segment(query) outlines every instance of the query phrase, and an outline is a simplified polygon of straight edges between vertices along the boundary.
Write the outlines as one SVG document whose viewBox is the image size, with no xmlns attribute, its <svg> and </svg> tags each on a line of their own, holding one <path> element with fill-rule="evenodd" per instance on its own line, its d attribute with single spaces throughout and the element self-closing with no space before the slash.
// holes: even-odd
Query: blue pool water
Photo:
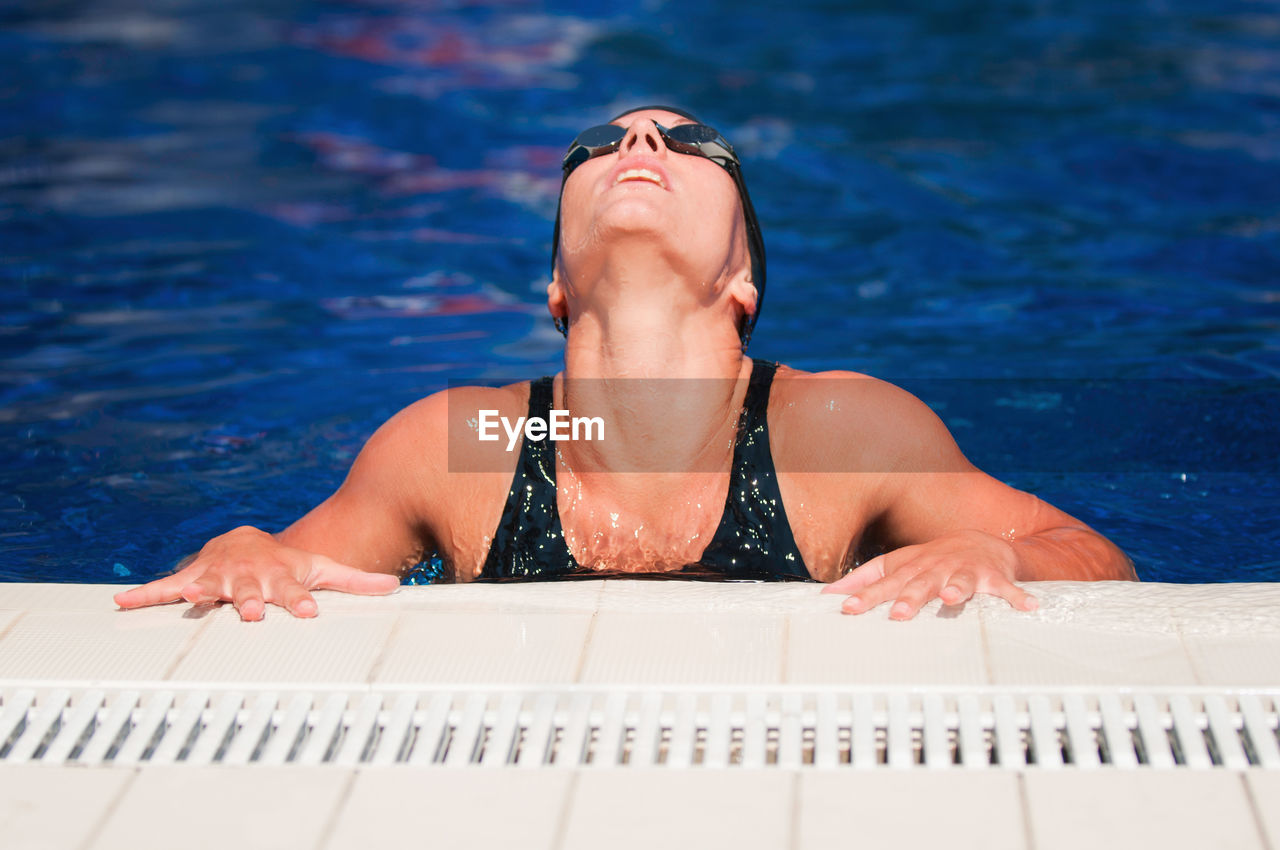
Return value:
<svg viewBox="0 0 1280 850">
<path fill-rule="evenodd" d="M 657 100 L 682 104 L 720 126 L 739 148 L 768 244 L 771 286 L 751 352 L 803 368 L 853 368 L 901 382 L 934 404 L 975 462 L 1089 522 L 1127 549 L 1148 581 L 1280 580 L 1276 431 L 1280 304 L 1280 4 L 1272 0 L 1014 2 L 845 3 L 537 4 L 520 2 L 173 0 L 162 5 L 86 2 L 5 4 L 0 28 L 0 580 L 136 582 L 156 576 L 206 538 L 243 522 L 278 529 L 331 492 L 370 431 L 398 408 L 457 379 L 524 378 L 556 369 L 561 348 L 541 303 L 562 148 L 577 130 L 626 105 Z"/>
</svg>

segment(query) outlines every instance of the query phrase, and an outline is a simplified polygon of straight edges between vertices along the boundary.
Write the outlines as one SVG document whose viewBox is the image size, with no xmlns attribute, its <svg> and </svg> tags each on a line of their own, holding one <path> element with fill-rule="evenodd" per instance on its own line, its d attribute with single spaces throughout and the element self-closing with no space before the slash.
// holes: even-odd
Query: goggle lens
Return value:
<svg viewBox="0 0 1280 850">
<path fill-rule="evenodd" d="M 738 165 L 738 160 L 731 146 L 714 128 L 700 124 L 682 124 L 671 128 L 655 125 L 668 148 L 680 153 L 705 156 L 725 168 L 730 162 Z M 581 133 L 570 146 L 563 160 L 565 176 L 579 165 L 590 159 L 615 152 L 628 131 L 616 125 L 608 124 L 589 128 Z"/>
</svg>

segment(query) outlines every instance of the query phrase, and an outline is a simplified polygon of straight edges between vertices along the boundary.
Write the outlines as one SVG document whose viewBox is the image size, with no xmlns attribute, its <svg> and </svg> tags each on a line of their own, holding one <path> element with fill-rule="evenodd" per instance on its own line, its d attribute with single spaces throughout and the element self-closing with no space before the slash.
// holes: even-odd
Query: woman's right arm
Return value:
<svg viewBox="0 0 1280 850">
<path fill-rule="evenodd" d="M 278 605 L 298 617 L 314 617 L 318 610 L 311 589 L 328 589 L 359 594 L 387 594 L 399 587 L 399 573 L 419 560 L 430 543 L 422 510 L 426 497 L 423 488 L 431 479 L 427 446 L 438 445 L 436 431 L 448 406 L 441 393 L 410 406 L 383 425 L 364 446 L 339 490 L 287 529 L 275 535 L 244 525 L 210 540 L 175 573 L 116 595 L 116 604 L 126 609 L 185 600 L 192 603 L 232 601 L 244 620 L 261 620 L 267 603 Z"/>
</svg>

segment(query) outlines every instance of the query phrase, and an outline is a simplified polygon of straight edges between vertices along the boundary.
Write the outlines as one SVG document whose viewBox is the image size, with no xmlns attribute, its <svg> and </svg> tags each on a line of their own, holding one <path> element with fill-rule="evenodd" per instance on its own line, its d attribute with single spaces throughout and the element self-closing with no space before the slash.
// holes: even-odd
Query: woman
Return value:
<svg viewBox="0 0 1280 850">
<path fill-rule="evenodd" d="M 397 588 L 399 572 L 438 550 L 458 581 L 649 573 L 824 581 L 825 591 L 847 594 L 842 610 L 857 614 L 892 599 L 891 618 L 908 619 L 933 597 L 955 605 L 982 591 L 1026 611 L 1037 603 L 1014 582 L 1053 579 L 1135 579 L 1132 565 L 1118 548 L 1074 518 L 975 469 L 963 456 L 940 420 L 919 400 L 892 385 L 850 372 L 809 373 L 746 357 L 746 343 L 758 315 L 765 284 L 763 244 L 736 157 L 726 140 L 687 113 L 666 107 L 642 107 L 582 133 L 566 153 L 547 306 L 567 337 L 564 370 L 556 376 L 500 388 L 454 387 L 413 404 L 384 424 L 366 444 L 339 491 L 277 536 L 242 527 L 210 541 L 175 574 L 115 596 L 123 609 L 174 601 L 233 601 L 244 620 L 259 620 L 270 602 L 304 618 L 318 613 L 311 588 L 385 594 Z M 603 434 L 553 442 L 529 422 L 550 419 L 557 410 L 603 424 Z M 502 422 L 512 439 L 494 439 L 495 422 Z"/>
</svg>

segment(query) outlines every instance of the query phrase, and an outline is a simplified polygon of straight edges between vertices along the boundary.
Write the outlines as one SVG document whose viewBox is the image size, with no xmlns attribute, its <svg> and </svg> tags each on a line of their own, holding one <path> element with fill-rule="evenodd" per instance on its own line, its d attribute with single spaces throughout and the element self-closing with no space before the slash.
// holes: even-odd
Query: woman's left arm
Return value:
<svg viewBox="0 0 1280 850">
<path fill-rule="evenodd" d="M 847 613 L 862 613 L 893 599 L 890 619 L 911 619 L 930 600 L 937 597 L 950 606 L 965 602 L 978 592 L 998 596 L 1022 611 L 1036 610 L 1037 600 L 1014 582 L 1044 580 L 1137 580 L 1131 562 L 1114 544 L 1084 525 L 1060 526 L 1013 539 L 972 528 L 949 531 L 922 543 L 903 546 L 869 560 L 824 588 L 823 592 L 848 594 L 841 610 Z"/>
<path fill-rule="evenodd" d="M 881 421 L 893 423 L 892 427 L 874 428 L 878 457 L 887 462 L 875 500 L 877 524 L 891 550 L 866 562 L 826 587 L 823 592 L 848 594 L 842 610 L 858 614 L 892 599 L 891 619 L 910 619 L 933 597 L 947 604 L 958 604 L 981 592 L 1001 597 L 1020 610 L 1034 610 L 1037 602 L 1015 582 L 1046 580 L 1137 580 L 1132 563 L 1118 547 L 1080 521 L 1031 494 L 1012 488 L 971 466 L 940 419 L 923 403 L 901 390 L 882 384 L 879 393 Z"/>
</svg>

